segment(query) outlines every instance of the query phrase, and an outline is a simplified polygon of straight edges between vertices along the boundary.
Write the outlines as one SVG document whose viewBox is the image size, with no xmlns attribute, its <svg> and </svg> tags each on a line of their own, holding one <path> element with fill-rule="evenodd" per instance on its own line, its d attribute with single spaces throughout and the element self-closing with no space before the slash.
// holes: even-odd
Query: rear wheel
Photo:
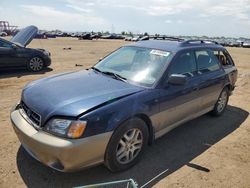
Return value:
<svg viewBox="0 0 250 188">
<path fill-rule="evenodd" d="M 110 170 L 114 172 L 128 169 L 138 162 L 146 146 L 147 146 L 148 140 L 149 135 L 147 126 L 144 121 L 138 118 L 134 118 L 132 119 L 127 121 L 120 126 L 113 134 L 107 148 L 105 156 L 105 164 Z"/>
<path fill-rule="evenodd" d="M 40 71 L 43 69 L 44 65 L 43 59 L 39 57 L 35 57 L 31 58 L 27 65 L 28 70 L 35 72 Z"/>
<path fill-rule="evenodd" d="M 225 87 L 222 91 L 214 107 L 214 108 L 211 113 L 212 113 L 212 115 L 216 116 L 220 116 L 225 110 L 226 109 L 229 97 L 229 93 L 228 88 Z"/>
</svg>

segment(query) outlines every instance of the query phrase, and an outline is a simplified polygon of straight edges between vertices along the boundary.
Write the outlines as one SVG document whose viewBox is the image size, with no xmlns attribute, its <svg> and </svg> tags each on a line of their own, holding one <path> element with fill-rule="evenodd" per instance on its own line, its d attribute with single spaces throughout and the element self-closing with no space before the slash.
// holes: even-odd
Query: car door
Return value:
<svg viewBox="0 0 250 188">
<path fill-rule="evenodd" d="M 160 131 L 156 135 L 156 137 L 161 136 L 162 133 L 169 128 L 173 128 L 173 126 L 178 124 L 186 120 L 191 118 L 192 116 L 198 112 L 199 108 L 200 99 L 198 97 L 198 88 L 200 80 L 199 75 L 197 75 L 197 67 L 193 51 L 185 51 L 187 52 L 182 52 L 172 61 L 167 70 L 168 77 L 173 74 L 181 74 L 187 76 L 187 82 L 183 85 L 178 85 L 168 84 L 160 90 L 160 95 L 159 99 L 160 111 L 158 118 L 159 122 L 158 123 L 159 125 L 156 131 Z"/>
<path fill-rule="evenodd" d="M 10 47 L 6 47 L 2 45 L 1 44 L 1 40 L 0 43 L 0 67 L 8 67 L 12 66 L 13 62 L 14 50 Z"/>
<path fill-rule="evenodd" d="M 0 40 L 0 67 L 19 67 L 26 66 L 26 62 L 27 56 L 25 52 L 25 48 L 19 47 L 20 46 L 15 46 L 9 42 Z"/>
<path fill-rule="evenodd" d="M 19 49 L 14 48 L 11 43 L 6 42 L 4 41 L 0 41 L 0 67 L 10 67 L 17 66 L 21 63 L 21 59 L 19 57 Z"/>
<path fill-rule="evenodd" d="M 200 75 L 201 81 L 200 85 L 199 86 L 199 95 L 201 98 L 200 110 L 212 110 L 223 88 L 225 79 L 225 72 L 222 68 L 222 66 L 218 59 L 215 55 L 216 50 L 210 49 L 204 49 L 200 50 L 196 50 L 195 52 L 195 56 L 197 61 L 198 69 L 198 74 Z"/>
</svg>

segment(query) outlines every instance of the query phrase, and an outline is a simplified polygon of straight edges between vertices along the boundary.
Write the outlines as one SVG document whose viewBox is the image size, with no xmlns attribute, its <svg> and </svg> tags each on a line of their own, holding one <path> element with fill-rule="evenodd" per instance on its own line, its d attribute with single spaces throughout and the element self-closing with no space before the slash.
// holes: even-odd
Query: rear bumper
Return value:
<svg viewBox="0 0 250 188">
<path fill-rule="evenodd" d="M 13 127 L 21 143 L 28 153 L 33 157 L 48 166 L 59 171 L 74 171 L 91 166 L 98 164 L 103 162 L 106 148 L 110 138 L 113 132 L 109 132 L 81 139 L 65 139 L 56 137 L 45 132 L 41 130 L 37 130 L 24 119 L 18 110 L 11 111 L 11 119 Z"/>
</svg>

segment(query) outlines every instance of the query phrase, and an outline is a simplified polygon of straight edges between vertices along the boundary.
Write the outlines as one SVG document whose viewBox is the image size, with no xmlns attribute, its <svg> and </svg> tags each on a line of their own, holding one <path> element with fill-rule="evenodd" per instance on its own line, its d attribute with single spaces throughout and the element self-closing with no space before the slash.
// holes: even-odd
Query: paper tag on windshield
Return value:
<svg viewBox="0 0 250 188">
<path fill-rule="evenodd" d="M 157 50 L 151 50 L 150 54 L 161 56 L 167 56 L 165 57 L 169 56 L 170 53 L 165 51 Z"/>
</svg>

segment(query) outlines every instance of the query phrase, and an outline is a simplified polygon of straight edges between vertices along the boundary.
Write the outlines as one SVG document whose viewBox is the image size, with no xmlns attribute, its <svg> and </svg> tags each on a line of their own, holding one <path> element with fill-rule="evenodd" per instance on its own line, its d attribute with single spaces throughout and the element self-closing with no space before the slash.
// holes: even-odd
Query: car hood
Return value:
<svg viewBox="0 0 250 188">
<path fill-rule="evenodd" d="M 18 44 L 24 47 L 26 47 L 32 40 L 36 35 L 38 31 L 38 28 L 35 26 L 29 26 L 19 31 L 10 41 L 14 43 Z"/>
<path fill-rule="evenodd" d="M 119 99 L 137 92 L 144 90 L 144 88 L 137 86 L 118 80 L 116 80 L 101 73 L 98 73 L 92 70 L 88 71 L 85 70 L 76 72 L 66 73 L 49 77 L 32 82 L 25 87 L 22 93 L 22 101 L 32 110 L 37 113 L 41 116 L 41 123 L 44 124 L 50 117 L 55 116 L 71 116 L 75 117 L 86 112 L 86 113 L 90 111 L 97 106 L 106 104 L 106 102 L 111 100 L 114 101 L 114 99 Z"/>
</svg>

